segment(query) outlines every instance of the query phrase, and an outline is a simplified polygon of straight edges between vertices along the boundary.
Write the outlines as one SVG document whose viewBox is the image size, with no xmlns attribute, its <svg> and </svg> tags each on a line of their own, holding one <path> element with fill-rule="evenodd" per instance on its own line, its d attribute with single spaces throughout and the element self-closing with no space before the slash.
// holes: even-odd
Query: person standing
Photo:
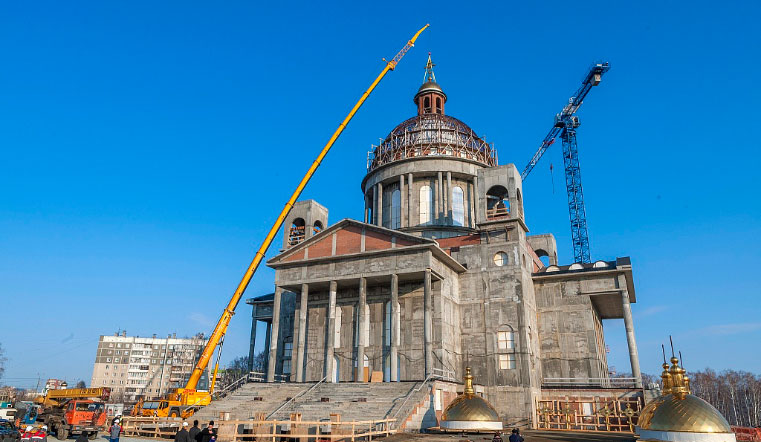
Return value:
<svg viewBox="0 0 761 442">
<path fill-rule="evenodd" d="M 109 430 L 109 441 L 112 442 L 119 442 L 119 438 L 122 431 L 122 427 L 118 424 L 120 423 L 119 419 L 114 419 L 113 423 Z"/>
<path fill-rule="evenodd" d="M 196 437 L 198 433 L 200 433 L 199 423 L 198 419 L 193 421 L 193 425 L 190 429 L 189 432 L 189 437 L 191 442 L 196 441 Z"/>
<path fill-rule="evenodd" d="M 174 440 L 176 442 L 191 442 L 191 441 L 188 430 L 188 423 L 183 421 L 181 429 L 176 433 Z"/>
<path fill-rule="evenodd" d="M 196 442 L 215 442 L 217 435 L 217 431 L 214 427 L 214 421 L 210 421 L 207 427 L 202 430 L 197 434 L 195 438 Z"/>
<path fill-rule="evenodd" d="M 509 442 L 524 442 L 524 438 L 520 435 L 519 430 L 518 428 L 514 428 L 510 437 L 509 438 Z"/>
</svg>

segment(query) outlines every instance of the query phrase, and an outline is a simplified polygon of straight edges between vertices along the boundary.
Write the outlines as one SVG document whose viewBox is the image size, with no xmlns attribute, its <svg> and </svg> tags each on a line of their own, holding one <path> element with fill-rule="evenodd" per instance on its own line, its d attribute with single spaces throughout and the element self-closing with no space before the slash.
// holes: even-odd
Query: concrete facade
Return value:
<svg viewBox="0 0 761 442">
<path fill-rule="evenodd" d="M 607 319 L 625 319 L 633 375 L 640 378 L 630 303 L 636 302 L 629 258 L 559 267 L 555 238 L 550 234 L 529 236 L 523 208 L 521 176 L 513 164 L 496 164 L 496 152 L 461 121 L 445 115 L 442 108 L 427 109 L 416 99 L 419 115 L 399 125 L 374 151 L 361 187 L 364 203 L 364 221 L 345 219 L 327 228 L 328 210 L 313 201 L 299 202 L 291 212 L 284 230 L 284 250 L 266 264 L 276 271 L 269 340 L 269 381 L 280 375 L 293 382 L 364 382 L 376 377 L 386 382 L 420 380 L 441 375 L 460 380 L 468 365 L 487 398 L 508 422 L 534 421 L 543 386 L 551 380 L 570 379 L 600 383 L 609 377 L 603 323 Z M 437 96 L 447 99 L 436 83 L 426 82 L 423 87 L 432 104 Z M 299 236 L 299 228 L 320 219 L 326 228 Z M 257 297 L 248 303 L 270 302 Z"/>
</svg>

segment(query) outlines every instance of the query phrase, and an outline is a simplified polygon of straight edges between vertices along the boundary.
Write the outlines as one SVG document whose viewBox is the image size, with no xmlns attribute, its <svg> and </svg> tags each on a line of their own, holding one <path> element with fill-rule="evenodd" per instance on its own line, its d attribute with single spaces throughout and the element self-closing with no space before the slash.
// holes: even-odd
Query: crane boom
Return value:
<svg viewBox="0 0 761 442">
<path fill-rule="evenodd" d="M 230 321 L 241 298 L 276 235 L 294 204 L 328 152 L 360 107 L 383 78 L 390 70 L 394 70 L 396 66 L 410 48 L 414 46 L 415 42 L 419 35 L 430 25 L 426 24 L 413 36 L 391 61 L 388 61 L 381 72 L 363 94 L 330 138 L 299 183 L 272 226 L 258 250 L 231 298 L 202 352 L 186 385 L 185 390 L 195 390 L 203 372 L 207 367 L 215 349 L 225 334 Z"/>
</svg>

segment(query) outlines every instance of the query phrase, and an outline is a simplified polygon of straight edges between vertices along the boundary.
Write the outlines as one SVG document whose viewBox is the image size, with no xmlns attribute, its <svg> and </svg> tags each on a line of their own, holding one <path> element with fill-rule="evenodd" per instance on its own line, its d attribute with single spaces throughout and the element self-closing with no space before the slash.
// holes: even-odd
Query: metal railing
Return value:
<svg viewBox="0 0 761 442">
<path fill-rule="evenodd" d="M 638 388 L 639 378 L 631 377 L 618 377 L 616 378 L 544 378 L 542 382 L 542 387 L 553 387 L 557 388 L 561 387 L 578 388 Z"/>
<path fill-rule="evenodd" d="M 455 376 L 455 371 L 441 368 L 432 368 L 432 375 L 438 376 L 438 379 L 447 381 L 456 382 L 459 380 Z"/>
<path fill-rule="evenodd" d="M 325 382 L 328 376 L 327 375 L 308 389 L 301 392 L 288 400 L 268 415 L 267 414 L 266 419 L 270 419 L 272 417 L 287 406 L 293 404 L 296 399 L 301 397 L 309 393 L 319 386 Z"/>
</svg>

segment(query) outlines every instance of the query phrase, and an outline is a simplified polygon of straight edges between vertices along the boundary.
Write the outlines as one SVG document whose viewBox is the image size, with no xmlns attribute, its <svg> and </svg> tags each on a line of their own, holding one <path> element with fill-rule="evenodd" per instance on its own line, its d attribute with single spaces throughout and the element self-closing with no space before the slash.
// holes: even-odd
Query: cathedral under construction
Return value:
<svg viewBox="0 0 761 442">
<path fill-rule="evenodd" d="M 416 115 L 402 122 L 369 154 L 358 202 L 364 209 L 362 220 L 345 219 L 330 225 L 327 208 L 312 200 L 298 202 L 286 219 L 282 251 L 266 263 L 275 270 L 275 292 L 247 300 L 253 308 L 251 356 L 253 360 L 257 321 L 267 322 L 265 346 L 268 357 L 266 381 L 298 384 L 319 383 L 326 386 L 321 395 L 330 396 L 330 385 L 365 383 L 380 396 L 388 383 L 416 385 L 425 392 L 420 407 L 430 407 L 428 421 L 432 426 L 460 386 L 466 367 L 470 367 L 476 392 L 493 404 L 503 422 L 540 427 L 564 412 L 561 403 L 572 403 L 580 415 L 597 408 L 600 401 L 618 397 L 613 417 L 640 410 L 643 392 L 631 306 L 637 300 L 630 258 L 561 264 L 554 237 L 550 233 L 530 235 L 523 203 L 521 175 L 513 164 L 499 164 L 496 150 L 463 121 L 447 114 L 447 96 L 435 78 L 430 56 L 423 83 L 413 96 Z M 630 364 L 631 378 L 611 378 L 606 353 L 604 322 L 611 319 L 624 319 Z M 408 426 L 425 427 L 424 418 Z"/>
</svg>

